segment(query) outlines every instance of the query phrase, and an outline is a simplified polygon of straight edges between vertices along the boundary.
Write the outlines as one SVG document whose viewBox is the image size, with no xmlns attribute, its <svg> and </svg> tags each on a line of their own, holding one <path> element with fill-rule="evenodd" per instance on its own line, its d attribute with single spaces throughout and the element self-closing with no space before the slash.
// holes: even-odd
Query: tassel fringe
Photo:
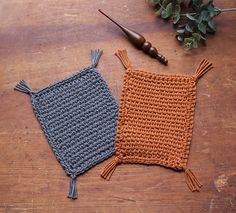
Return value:
<svg viewBox="0 0 236 213">
<path fill-rule="evenodd" d="M 102 177 L 107 180 L 111 180 L 110 179 L 112 175 L 115 170 L 116 166 L 120 163 L 120 161 L 118 157 L 115 157 L 113 160 L 106 165 L 102 173 L 101 174 Z"/>
<path fill-rule="evenodd" d="M 33 93 L 32 92 L 31 88 L 29 87 L 26 81 L 22 80 L 16 85 L 15 90 L 17 90 L 24 93 L 29 94 Z"/>
<path fill-rule="evenodd" d="M 94 50 L 91 50 L 91 54 L 92 64 L 93 67 L 96 67 L 103 52 L 102 50 L 98 49 Z"/>
<path fill-rule="evenodd" d="M 123 65 L 126 69 L 131 68 L 131 64 L 128 57 L 127 52 L 125 49 L 123 50 L 118 50 L 118 52 L 114 54 L 121 60 L 119 61 L 121 61 Z"/>
<path fill-rule="evenodd" d="M 190 169 L 186 169 L 185 171 L 186 179 L 187 184 L 189 188 L 192 192 L 199 191 L 202 186 L 202 185 Z"/>
<path fill-rule="evenodd" d="M 73 199 L 77 199 L 78 196 L 77 191 L 76 181 L 76 177 L 72 177 L 70 178 L 70 182 L 69 189 L 68 198 Z"/>
<path fill-rule="evenodd" d="M 198 66 L 195 72 L 195 77 L 196 75 L 197 80 L 202 77 L 202 76 L 213 68 L 212 62 L 211 64 L 207 59 L 203 59 Z"/>
</svg>

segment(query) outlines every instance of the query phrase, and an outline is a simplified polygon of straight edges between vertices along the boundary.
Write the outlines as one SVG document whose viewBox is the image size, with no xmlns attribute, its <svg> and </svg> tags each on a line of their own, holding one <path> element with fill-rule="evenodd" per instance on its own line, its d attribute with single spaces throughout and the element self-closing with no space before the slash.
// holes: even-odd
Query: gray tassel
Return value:
<svg viewBox="0 0 236 213">
<path fill-rule="evenodd" d="M 22 80 L 16 85 L 15 90 L 17 90 L 24 93 L 29 94 L 31 94 L 33 92 L 26 82 L 27 81 Z"/>
<path fill-rule="evenodd" d="M 73 199 L 77 199 L 78 196 L 77 191 L 76 181 L 76 177 L 72 177 L 70 178 L 70 182 L 69 189 L 68 198 Z"/>
<path fill-rule="evenodd" d="M 101 56 L 103 52 L 102 50 L 98 49 L 94 50 L 91 50 L 92 65 L 94 67 L 96 67 Z"/>
</svg>

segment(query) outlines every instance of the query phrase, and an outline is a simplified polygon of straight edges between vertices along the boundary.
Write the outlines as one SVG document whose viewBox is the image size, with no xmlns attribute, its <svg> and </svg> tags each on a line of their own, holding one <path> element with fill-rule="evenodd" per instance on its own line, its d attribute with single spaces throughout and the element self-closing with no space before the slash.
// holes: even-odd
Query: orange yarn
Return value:
<svg viewBox="0 0 236 213">
<path fill-rule="evenodd" d="M 128 163 L 157 164 L 177 170 L 185 170 L 187 184 L 191 191 L 198 191 L 201 185 L 190 169 L 187 169 L 187 163 L 192 135 L 194 110 L 196 99 L 196 84 L 198 79 L 212 68 L 212 64 L 205 59 L 202 60 L 195 72 L 195 75 L 190 76 L 184 75 L 166 75 L 153 73 L 132 69 L 126 50 L 118 50 L 117 55 L 126 69 L 118 119 L 118 126 L 116 138 L 116 157 L 104 169 L 101 176 L 109 180 L 116 167 L 120 163 Z"/>
</svg>

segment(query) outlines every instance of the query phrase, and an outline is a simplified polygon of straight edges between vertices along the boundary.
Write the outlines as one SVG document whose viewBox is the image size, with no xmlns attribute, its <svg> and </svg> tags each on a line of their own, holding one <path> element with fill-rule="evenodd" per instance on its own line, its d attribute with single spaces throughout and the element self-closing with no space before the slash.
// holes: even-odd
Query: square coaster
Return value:
<svg viewBox="0 0 236 213">
<path fill-rule="evenodd" d="M 109 179 L 114 171 L 117 164 L 125 163 L 155 164 L 178 170 L 184 170 L 186 174 L 187 183 L 192 192 L 200 189 L 201 185 L 194 175 L 191 170 L 187 168 L 187 164 L 192 136 L 194 111 L 196 100 L 196 85 L 199 78 L 212 68 L 212 64 L 205 59 L 201 61 L 194 75 L 167 75 L 149 72 L 132 68 L 126 52 L 127 51 L 123 50 L 116 53 L 126 69 L 124 77 L 124 83 L 118 117 L 118 123 L 115 146 L 116 148 L 116 156 L 105 168 L 101 175 L 106 179 Z"/>
<path fill-rule="evenodd" d="M 133 163 L 156 164 L 180 170 L 187 166 L 187 161 L 192 133 L 194 108 L 196 100 L 196 79 L 192 76 L 165 75 L 130 69 L 126 71 L 123 91 L 121 105 L 119 112 L 119 119 L 116 143 L 117 149 L 121 149 L 118 156 L 125 163 Z"/>
<path fill-rule="evenodd" d="M 69 193 L 68 197 L 73 199 L 77 197 L 77 193 L 75 184 L 77 176 L 85 172 L 95 165 L 113 155 L 114 151 L 114 144 L 117 121 L 117 117 L 118 109 L 117 104 L 106 83 L 96 68 L 99 59 L 102 53 L 101 50 L 92 51 L 92 65 L 61 81 L 57 82 L 39 90 L 31 90 L 25 81 L 21 81 L 16 87 L 17 90 L 30 94 L 32 102 L 33 109 L 39 121 L 51 147 L 61 165 L 65 170 L 67 174 L 71 177 Z"/>
</svg>

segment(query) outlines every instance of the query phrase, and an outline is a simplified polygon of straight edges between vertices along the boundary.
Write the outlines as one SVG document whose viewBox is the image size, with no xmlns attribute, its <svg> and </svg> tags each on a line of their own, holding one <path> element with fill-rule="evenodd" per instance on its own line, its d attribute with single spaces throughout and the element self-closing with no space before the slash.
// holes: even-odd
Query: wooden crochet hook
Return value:
<svg viewBox="0 0 236 213">
<path fill-rule="evenodd" d="M 168 64 L 168 60 L 162 55 L 158 52 L 156 48 L 152 46 L 152 44 L 148 41 L 140 34 L 120 24 L 115 21 L 101 10 L 100 8 L 98 11 L 110 20 L 122 30 L 126 35 L 129 41 L 136 47 L 153 58 L 155 58 L 159 60 L 162 64 L 166 65 Z"/>
</svg>

